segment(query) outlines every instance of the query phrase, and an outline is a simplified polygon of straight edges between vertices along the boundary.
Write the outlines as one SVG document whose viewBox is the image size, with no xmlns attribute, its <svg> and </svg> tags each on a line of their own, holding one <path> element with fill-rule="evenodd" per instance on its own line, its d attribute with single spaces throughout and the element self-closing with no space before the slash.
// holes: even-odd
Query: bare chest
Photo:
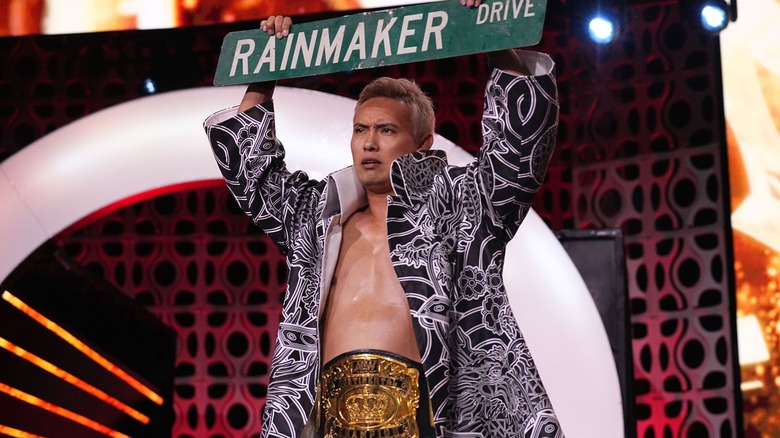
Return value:
<svg viewBox="0 0 780 438">
<path fill-rule="evenodd" d="M 385 225 L 378 228 L 358 219 L 351 218 L 344 226 L 339 256 L 326 305 L 324 325 L 324 347 L 323 356 L 326 361 L 345 352 L 370 348 L 388 351 L 419 361 L 420 357 L 413 332 L 408 302 L 391 263 Z"/>
<path fill-rule="evenodd" d="M 343 297 L 349 297 L 350 301 L 357 301 L 367 299 L 372 300 L 376 303 L 389 304 L 402 302 L 406 306 L 406 300 L 391 262 L 386 230 L 385 228 L 367 226 L 363 223 L 350 221 L 345 226 L 337 265 L 334 274 L 334 282 L 331 286 L 331 295 L 339 295 Z"/>
</svg>

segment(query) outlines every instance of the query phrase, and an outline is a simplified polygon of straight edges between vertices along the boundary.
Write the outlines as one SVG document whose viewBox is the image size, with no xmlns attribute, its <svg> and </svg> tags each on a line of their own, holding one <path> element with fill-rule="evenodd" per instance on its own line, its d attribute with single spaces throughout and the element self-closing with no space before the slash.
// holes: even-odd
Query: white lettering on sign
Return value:
<svg viewBox="0 0 780 438">
<path fill-rule="evenodd" d="M 365 26 L 363 22 L 358 23 L 358 24 L 345 56 L 343 59 L 345 62 L 348 61 L 353 51 L 358 50 L 359 54 L 358 55 L 360 60 L 365 59 L 366 55 L 365 46 Z"/>
<path fill-rule="evenodd" d="M 440 51 L 443 47 L 441 34 L 443 29 L 446 27 L 449 17 L 447 13 L 443 11 L 434 11 L 429 14 L 426 24 L 423 41 L 422 42 L 422 50 L 423 52 L 427 51 L 430 40 L 430 36 L 433 34 L 436 40 L 436 49 Z M 436 17 L 440 20 L 438 24 L 433 24 Z"/>
<path fill-rule="evenodd" d="M 318 30 L 316 28 L 312 33 L 309 41 L 308 42 L 303 34 L 297 41 L 290 68 L 295 69 L 297 65 L 299 54 L 303 53 L 304 59 L 304 63 L 306 67 L 310 66 L 316 43 L 318 34 Z"/>
<path fill-rule="evenodd" d="M 290 34 L 287 38 L 287 40 L 284 51 L 281 64 L 281 70 L 286 70 L 290 52 L 294 40 L 295 34 Z M 272 37 L 271 39 L 276 39 Z"/>
<path fill-rule="evenodd" d="M 248 58 L 250 54 L 254 51 L 255 45 L 254 40 L 250 39 L 242 39 L 237 42 L 233 60 L 230 73 L 230 76 L 234 76 L 239 61 L 242 61 L 242 74 L 247 76 L 248 72 Z M 241 51 L 244 46 L 248 47 L 248 50 L 245 52 Z"/>
<path fill-rule="evenodd" d="M 261 71 L 263 64 L 268 64 L 268 71 L 275 71 L 275 56 L 276 38 L 269 38 L 259 61 L 256 67 L 252 73 L 257 74 Z"/>
<path fill-rule="evenodd" d="M 385 52 L 385 56 L 392 56 L 392 51 L 390 47 L 389 34 L 390 29 L 397 20 L 397 17 L 392 17 L 387 27 L 383 28 L 384 20 L 379 19 L 377 26 L 371 58 L 377 57 L 379 49 L 379 45 L 383 44 Z"/>
<path fill-rule="evenodd" d="M 323 59 L 324 58 L 325 63 L 338 63 L 345 31 L 345 25 L 341 25 L 336 33 L 336 35 L 331 42 L 328 28 L 324 28 L 321 35 L 321 39 L 315 65 L 318 66 L 322 65 Z"/>
<path fill-rule="evenodd" d="M 360 21 L 351 25 L 342 24 L 337 28 L 328 28 L 316 29 L 304 33 L 294 32 L 287 36 L 284 42 L 272 36 L 267 39 L 261 53 L 254 39 L 241 39 L 237 41 L 229 76 L 248 75 L 250 60 L 254 64 L 253 75 L 261 74 L 265 71 L 272 72 L 330 65 L 351 61 L 359 62 L 367 59 L 368 48 L 370 48 L 371 58 L 427 52 L 431 46 L 436 50 L 442 50 L 444 45 L 442 35 L 448 23 L 449 17 L 446 11 L 433 11 L 426 14 L 420 13 L 403 16 L 400 24 L 400 32 L 392 30 L 399 17 L 393 17 L 388 20 L 381 19 L 376 22 L 376 28 L 367 32 L 367 22 Z M 282 53 L 279 62 L 277 46 Z M 521 3 L 528 0 L 507 0 Z"/>
<path fill-rule="evenodd" d="M 530 0 L 506 0 L 503 2 L 495 2 L 490 4 L 484 3 L 479 5 L 476 22 L 477 26 L 489 22 L 491 23 L 509 20 L 510 11 L 512 15 L 512 19 L 517 19 L 522 10 L 524 17 L 531 17 L 535 16 L 535 12 L 530 9 L 535 6 Z"/>
<path fill-rule="evenodd" d="M 417 47 L 414 46 L 410 47 L 405 46 L 406 42 L 406 38 L 415 34 L 415 29 L 409 29 L 409 23 L 412 21 L 422 20 L 423 14 L 414 14 L 404 17 L 401 32 L 399 39 L 399 43 L 397 53 L 400 54 L 405 54 L 414 53 L 417 51 Z"/>
</svg>

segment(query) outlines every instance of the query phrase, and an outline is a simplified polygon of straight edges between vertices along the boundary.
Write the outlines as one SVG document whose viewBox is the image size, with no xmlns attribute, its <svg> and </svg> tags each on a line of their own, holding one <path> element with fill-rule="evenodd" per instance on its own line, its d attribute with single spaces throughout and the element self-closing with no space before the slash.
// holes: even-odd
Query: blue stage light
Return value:
<svg viewBox="0 0 780 438">
<path fill-rule="evenodd" d="M 728 15 L 725 3 L 721 2 L 707 2 L 702 5 L 700 15 L 701 13 L 701 22 L 704 29 L 710 32 L 719 32 L 727 26 L 728 22 Z"/>
<path fill-rule="evenodd" d="M 154 81 L 150 78 L 146 78 L 143 85 L 144 91 L 149 94 L 155 94 L 157 91 L 156 85 Z"/>
<path fill-rule="evenodd" d="M 590 19 L 588 23 L 588 33 L 592 41 L 593 41 L 599 44 L 604 44 L 609 43 L 614 40 L 616 32 L 616 26 L 613 20 L 605 16 L 597 16 Z"/>
</svg>

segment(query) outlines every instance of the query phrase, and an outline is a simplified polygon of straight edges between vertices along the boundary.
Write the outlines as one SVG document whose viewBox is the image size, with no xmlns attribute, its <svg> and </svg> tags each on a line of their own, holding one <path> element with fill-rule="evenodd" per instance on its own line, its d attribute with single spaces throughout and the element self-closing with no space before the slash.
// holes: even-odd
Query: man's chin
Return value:
<svg viewBox="0 0 780 438">
<path fill-rule="evenodd" d="M 379 182 L 372 180 L 365 181 L 361 179 L 361 183 L 366 191 L 370 193 L 377 194 L 385 194 L 389 195 L 393 194 L 393 190 L 391 185 L 387 182 Z"/>
</svg>

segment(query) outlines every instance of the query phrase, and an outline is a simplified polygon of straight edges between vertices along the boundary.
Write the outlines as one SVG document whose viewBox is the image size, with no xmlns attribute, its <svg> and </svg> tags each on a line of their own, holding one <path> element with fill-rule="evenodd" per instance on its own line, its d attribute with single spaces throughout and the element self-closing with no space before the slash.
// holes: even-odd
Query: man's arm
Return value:
<svg viewBox="0 0 780 438">
<path fill-rule="evenodd" d="M 250 84 L 247 88 L 245 95 L 243 97 L 238 109 L 239 113 L 244 111 L 257 105 L 271 100 L 272 98 L 276 83 L 275 81 L 262 82 Z M 276 34 L 276 38 L 279 39 L 286 37 L 289 33 L 292 23 L 291 17 L 275 16 L 270 16 L 268 19 L 261 21 L 260 28 L 270 35 Z"/>
<path fill-rule="evenodd" d="M 280 246 L 283 251 L 287 251 L 293 238 L 295 223 L 301 215 L 297 208 L 312 202 L 312 183 L 303 172 L 288 172 L 284 162 L 285 151 L 275 132 L 275 116 L 272 98 L 275 86 L 275 81 L 250 84 L 240 104 L 238 115 L 235 106 L 212 114 L 204 123 L 216 160 L 229 188 L 243 211 Z M 271 17 L 261 23 L 262 28 L 282 38 L 288 35 L 291 21 L 288 17 Z"/>
<path fill-rule="evenodd" d="M 492 206 L 487 212 L 491 217 L 491 222 L 503 224 L 506 240 L 511 238 L 529 210 L 534 197 L 544 179 L 548 162 L 555 144 L 558 115 L 557 89 L 553 72 L 554 64 L 549 56 L 541 53 L 517 50 L 491 53 L 490 60 L 494 68 L 486 88 L 483 118 L 483 144 L 479 154 L 477 167 L 478 177 L 485 201 Z"/>
<path fill-rule="evenodd" d="M 488 64 L 493 68 L 499 69 L 511 74 L 518 76 L 528 76 L 532 74 L 528 69 L 519 55 L 515 50 L 509 49 L 498 51 L 488 53 Z"/>
<path fill-rule="evenodd" d="M 276 83 L 275 81 L 269 81 L 267 82 L 261 82 L 249 84 L 238 108 L 239 113 L 243 112 L 255 106 L 272 100 L 273 95 Z"/>
</svg>

